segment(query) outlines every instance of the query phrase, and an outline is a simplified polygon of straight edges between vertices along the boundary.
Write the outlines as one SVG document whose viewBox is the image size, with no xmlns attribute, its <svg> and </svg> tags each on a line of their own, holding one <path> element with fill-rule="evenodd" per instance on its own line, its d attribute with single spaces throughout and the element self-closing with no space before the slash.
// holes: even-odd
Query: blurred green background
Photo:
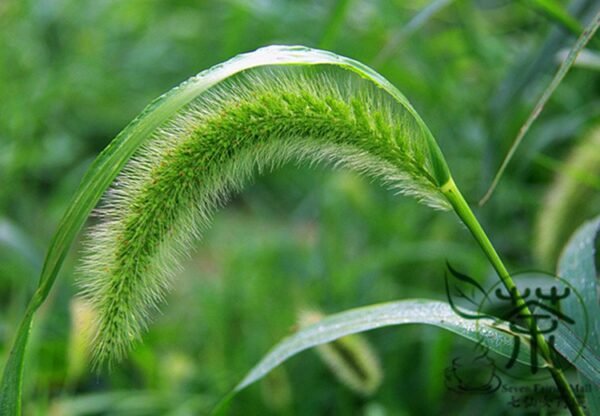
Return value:
<svg viewBox="0 0 600 416">
<path fill-rule="evenodd" d="M 260 0 L 136 0 L 1 0 L 0 5 L 0 362 L 4 362 L 25 305 L 35 286 L 47 245 L 84 171 L 96 155 L 151 100 L 196 73 L 233 56 L 268 44 L 300 44 L 328 49 L 371 65 L 406 94 L 438 139 L 459 184 L 470 202 L 475 203 L 485 190 L 519 128 L 559 65 L 560 52 L 574 44 L 577 24 L 586 24 L 600 7 L 596 0 L 553 1 L 349 0 L 294 1 Z M 309 305 L 330 313 L 367 304 L 416 297 L 445 300 L 443 279 L 446 260 L 483 280 L 495 276 L 477 246 L 453 215 L 436 213 L 407 198 L 395 196 L 376 183 L 345 171 L 289 166 L 258 178 L 215 217 L 214 225 L 195 249 L 143 341 L 119 367 L 95 373 L 89 369 L 80 336 L 88 314 L 74 299 L 78 246 L 74 250 L 35 324 L 25 371 L 25 414 L 30 415 L 184 415 L 206 413 L 274 343 L 294 329 L 298 307 Z M 384 329 L 366 334 L 384 367 L 384 384 L 371 398 L 360 397 L 341 385 L 312 351 L 301 354 L 235 399 L 232 414 L 355 414 L 374 415 L 510 413 L 505 395 L 475 396 L 455 394 L 445 387 L 443 373 L 455 356 L 472 352 L 472 346 L 441 330 L 412 326 Z M 560 86 L 525 141 L 491 201 L 476 212 L 512 270 L 537 267 L 553 272 L 555 261 L 545 262 L 535 255 L 537 222 L 562 162 L 600 119 L 600 72 L 593 66 L 576 66 Z M 574 18 L 570 24 L 542 11 L 539 4 L 554 4 Z M 597 199 L 599 189 L 582 184 Z"/>
</svg>

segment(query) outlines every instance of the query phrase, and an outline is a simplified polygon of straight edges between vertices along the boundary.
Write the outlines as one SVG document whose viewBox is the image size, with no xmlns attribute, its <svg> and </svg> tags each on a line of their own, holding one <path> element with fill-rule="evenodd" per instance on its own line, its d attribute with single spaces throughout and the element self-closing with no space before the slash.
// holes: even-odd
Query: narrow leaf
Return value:
<svg viewBox="0 0 600 416">
<path fill-rule="evenodd" d="M 567 12 L 559 2 L 555 0 L 523 0 L 523 2 L 533 8 L 538 10 L 549 18 L 562 26 L 576 36 L 580 35 L 583 30 L 583 28 L 577 20 Z"/>
<path fill-rule="evenodd" d="M 573 65 L 576 67 L 591 70 L 600 71 L 600 52 L 587 48 L 582 50 L 575 61 Z M 556 56 L 557 62 L 561 63 L 562 62 L 567 59 L 569 53 L 569 49 L 565 49 L 559 51 Z"/>
<path fill-rule="evenodd" d="M 562 322 L 559 322 L 557 329 L 552 333 L 555 337 L 555 349 L 565 358 L 589 381 L 591 386 L 595 388 L 600 387 L 600 357 L 591 345 L 594 343 L 589 341 L 595 337 L 590 334 L 580 336 Z"/>
<path fill-rule="evenodd" d="M 575 44 L 571 49 L 567 58 L 562 63 L 554 77 L 539 99 L 533 110 L 519 131 L 493 180 L 488 190 L 478 203 L 481 207 L 487 202 L 493 193 L 505 171 L 508 164 L 514 155 L 521 142 L 533 123 L 542 111 L 545 105 L 556 89 L 560 84 L 575 61 L 581 50 L 583 50 L 587 44 L 592 39 L 600 24 L 600 12 L 598 12 L 594 18 L 582 33 Z"/>
<path fill-rule="evenodd" d="M 5 367 L 3 373 L 0 388 L 0 415 L 7 416 L 20 415 L 21 411 L 22 380 L 23 372 L 25 351 L 31 328 L 33 316 L 33 311 L 27 311 L 19 327 L 16 340 L 10 353 Z"/>
<path fill-rule="evenodd" d="M 456 314 L 447 303 L 436 301 L 418 299 L 379 304 L 350 310 L 329 316 L 315 324 L 299 331 L 278 343 L 246 376 L 233 390 L 238 392 L 265 376 L 271 370 L 289 358 L 307 349 L 330 342 L 345 336 L 388 326 L 406 324 L 422 324 L 433 325 L 448 330 L 474 342 L 482 344 L 491 350 L 509 358 L 513 351 L 514 336 L 495 319 L 465 319 Z M 530 358 L 528 348 L 520 348 L 518 361 L 528 365 Z"/>
</svg>

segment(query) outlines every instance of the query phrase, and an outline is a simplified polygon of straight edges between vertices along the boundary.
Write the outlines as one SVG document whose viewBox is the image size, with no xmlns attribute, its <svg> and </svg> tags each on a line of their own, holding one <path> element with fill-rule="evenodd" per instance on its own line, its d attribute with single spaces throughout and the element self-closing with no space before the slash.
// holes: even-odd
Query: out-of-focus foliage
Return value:
<svg viewBox="0 0 600 416">
<path fill-rule="evenodd" d="M 536 227 L 536 254 L 547 266 L 551 267 L 555 264 L 559 252 L 573 233 L 578 225 L 597 214 L 600 206 L 600 127 L 596 127 L 578 141 L 563 165 L 549 164 L 557 170 L 557 175 L 552 186 L 548 190 L 544 207 L 540 212 Z"/>
<path fill-rule="evenodd" d="M 225 1 L 5 0 L 0 3 L 0 357 L 3 364 L 17 324 L 38 277 L 43 254 L 57 222 L 89 162 L 150 100 L 197 72 L 241 52 L 276 43 L 324 47 L 372 65 L 406 94 L 438 138 L 456 179 L 471 202 L 480 197 L 521 124 L 557 66 L 557 54 L 574 42 L 574 36 L 528 3 L 490 0 L 446 2 L 408 34 L 403 29 L 432 2 L 423 0 Z M 80 370 L 82 351 L 70 355 L 76 340 L 71 332 L 78 308 L 68 308 L 73 292 L 75 249 L 35 326 L 25 373 L 25 414 L 195 414 L 210 408 L 274 343 L 291 330 L 298 306 L 309 303 L 331 312 L 367 304 L 412 297 L 444 298 L 443 273 L 446 258 L 483 281 L 493 274 L 476 245 L 451 215 L 438 215 L 350 173 L 289 167 L 262 177 L 221 211 L 174 286 L 163 315 L 157 317 L 143 343 L 113 372 Z M 467 345 L 439 331 L 415 327 L 385 329 L 369 334 L 387 376 L 375 396 L 364 400 L 340 385 L 313 353 L 292 359 L 282 372 L 241 394 L 234 402 L 234 414 L 380 414 L 472 414 L 486 409 L 486 414 L 500 414 L 507 409 L 507 396 L 471 396 L 454 394 L 444 386 L 443 373 L 458 353 L 471 351 Z M 531 245 L 534 220 L 545 207 L 544 197 L 555 175 L 539 157 L 562 162 L 583 132 L 598 122 L 600 111 L 600 71 L 576 66 L 563 82 L 532 129 L 495 195 L 479 214 L 498 249 L 515 269 L 535 266 Z M 600 7 L 595 0 L 556 1 L 583 26 Z M 280 401 L 265 399 L 270 394 L 281 394 Z M 589 43 L 591 52 L 597 51 L 598 41 Z"/>
</svg>

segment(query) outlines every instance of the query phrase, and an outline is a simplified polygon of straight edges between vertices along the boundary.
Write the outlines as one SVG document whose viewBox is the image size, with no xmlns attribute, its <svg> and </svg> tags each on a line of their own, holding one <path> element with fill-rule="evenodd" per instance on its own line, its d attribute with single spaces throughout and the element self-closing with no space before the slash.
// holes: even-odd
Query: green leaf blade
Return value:
<svg viewBox="0 0 600 416">
<path fill-rule="evenodd" d="M 25 352 L 32 324 L 33 312 L 28 310 L 23 319 L 17 332 L 17 336 L 4 368 L 0 388 L 0 416 L 12 416 L 21 414 L 21 406 L 22 384 Z"/>
<path fill-rule="evenodd" d="M 596 218 L 583 224 L 574 234 L 565 248 L 561 256 L 558 267 L 558 275 L 568 281 L 577 291 L 581 296 L 583 305 L 579 304 L 578 298 L 571 296 L 565 299 L 562 303 L 563 310 L 576 321 L 571 335 L 563 336 L 564 341 L 570 341 L 572 345 L 576 340 L 580 341 L 570 347 L 571 355 L 567 358 L 580 372 L 584 382 L 591 384 L 591 392 L 585 394 L 592 415 L 600 413 L 600 358 L 600 306 L 598 296 L 598 289 L 597 272 L 595 262 L 595 243 L 600 227 L 600 216 Z M 580 354 L 582 345 L 592 353 L 586 354 Z"/>
<path fill-rule="evenodd" d="M 410 324 L 424 324 L 436 326 L 450 331 L 476 343 L 480 342 L 493 351 L 507 357 L 512 355 L 514 336 L 507 331 L 499 329 L 492 319 L 469 320 L 458 316 L 448 304 L 442 302 L 417 299 L 380 304 L 354 309 L 333 315 L 327 317 L 318 323 L 302 330 L 284 339 L 272 349 L 245 377 L 235 388 L 236 393 L 240 391 L 261 378 L 274 368 L 289 358 L 307 349 L 333 341 L 344 336 L 393 325 Z M 529 351 L 524 347 L 519 353 L 518 361 L 525 364 L 529 363 Z"/>
</svg>

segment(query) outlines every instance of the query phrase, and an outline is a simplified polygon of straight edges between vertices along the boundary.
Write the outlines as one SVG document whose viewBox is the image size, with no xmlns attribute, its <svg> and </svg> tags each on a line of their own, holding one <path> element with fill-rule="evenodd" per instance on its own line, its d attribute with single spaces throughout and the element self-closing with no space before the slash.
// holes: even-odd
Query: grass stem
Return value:
<svg viewBox="0 0 600 416">
<path fill-rule="evenodd" d="M 495 249 L 453 180 L 451 179 L 442 187 L 442 191 L 462 221 L 467 227 L 481 248 L 496 271 L 506 289 L 511 296 L 514 306 L 519 309 L 536 341 L 541 355 L 548 364 L 548 368 L 558 388 L 572 415 L 585 415 L 577 399 L 562 370 L 555 366 L 553 362 L 551 349 L 537 326 L 535 319 Z"/>
</svg>

